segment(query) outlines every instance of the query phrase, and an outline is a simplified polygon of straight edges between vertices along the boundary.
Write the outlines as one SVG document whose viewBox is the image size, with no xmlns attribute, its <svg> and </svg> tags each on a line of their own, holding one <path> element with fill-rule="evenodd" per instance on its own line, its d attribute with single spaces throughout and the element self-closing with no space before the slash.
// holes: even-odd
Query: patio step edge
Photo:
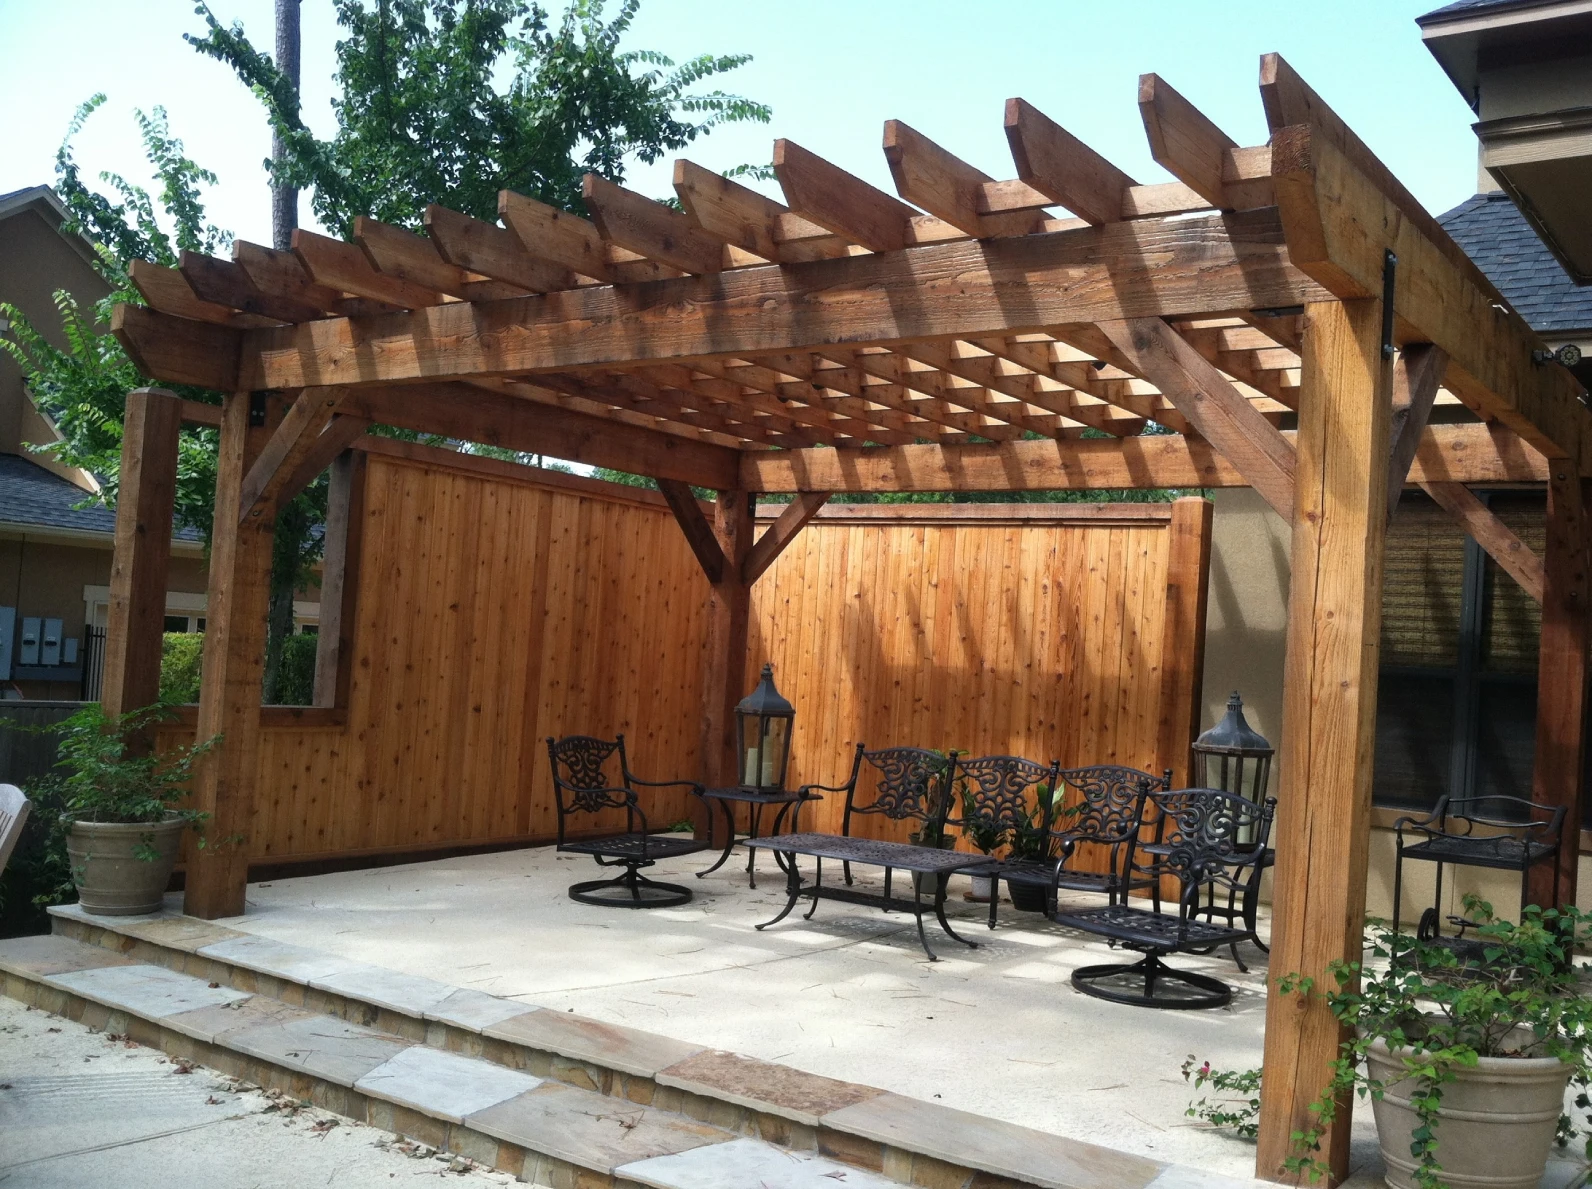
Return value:
<svg viewBox="0 0 1592 1189">
<path fill-rule="evenodd" d="M 831 1178 L 862 1189 L 891 1189 L 906 1182 L 815 1152 L 795 1152 L 658 1108 L 632 1102 L 621 1110 L 606 1096 L 339 1020 L 330 1032 L 325 1014 L 286 1004 L 267 995 L 243 993 L 58 934 L 0 941 L 0 992 L 25 1004 L 128 1039 L 350 1118 L 509 1173 L 523 1181 L 559 1189 L 693 1189 L 705 1171 L 720 1183 L 726 1172 L 772 1183 L 826 1184 Z"/>
<path fill-rule="evenodd" d="M 909 1184 L 954 1185 L 980 1189 L 1182 1189 L 1234 1189 L 1268 1184 L 1178 1166 L 917 1099 L 651 1033 L 411 976 L 181 915 L 173 910 L 146 917 L 97 917 L 72 904 L 50 909 L 56 934 L 193 976 L 372 1028 L 444 1051 L 457 1052 L 635 1104 L 653 1106 L 797 1151 L 813 1151 Z"/>
</svg>

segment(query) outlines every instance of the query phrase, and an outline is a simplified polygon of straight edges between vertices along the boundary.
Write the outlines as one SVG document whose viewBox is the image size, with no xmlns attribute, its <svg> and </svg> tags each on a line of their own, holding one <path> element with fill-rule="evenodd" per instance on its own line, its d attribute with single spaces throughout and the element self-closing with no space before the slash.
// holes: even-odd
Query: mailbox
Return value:
<svg viewBox="0 0 1592 1189">
<path fill-rule="evenodd" d="M 44 666 L 58 666 L 61 662 L 61 644 L 63 621 L 58 618 L 43 619 L 43 629 L 40 647 L 40 664 Z"/>
<path fill-rule="evenodd" d="M 67 637 L 62 642 L 62 664 L 68 666 L 76 665 L 78 660 L 79 639 L 75 637 Z"/>
<path fill-rule="evenodd" d="M 39 617 L 23 617 L 18 652 L 18 664 L 22 666 L 36 666 L 40 664 L 40 642 L 42 623 Z"/>
</svg>

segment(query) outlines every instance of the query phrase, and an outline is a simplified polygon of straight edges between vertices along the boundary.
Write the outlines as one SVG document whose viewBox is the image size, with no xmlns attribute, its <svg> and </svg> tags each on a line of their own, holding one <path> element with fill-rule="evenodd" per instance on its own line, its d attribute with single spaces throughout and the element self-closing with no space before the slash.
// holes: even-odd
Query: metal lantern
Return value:
<svg viewBox="0 0 1592 1189">
<path fill-rule="evenodd" d="M 791 729 L 794 717 L 794 708 L 774 687 L 771 663 L 763 665 L 759 685 L 736 706 L 737 754 L 740 758 L 742 786 L 757 791 L 783 790 L 789 754 Z"/>
<path fill-rule="evenodd" d="M 1262 803 L 1267 793 L 1270 769 L 1274 749 L 1266 739 L 1252 728 L 1245 719 L 1240 694 L 1236 691 L 1231 694 L 1225 715 L 1220 722 L 1199 736 L 1192 746 L 1194 758 L 1194 784 L 1199 787 L 1216 788 L 1241 796 L 1256 804 Z"/>
</svg>

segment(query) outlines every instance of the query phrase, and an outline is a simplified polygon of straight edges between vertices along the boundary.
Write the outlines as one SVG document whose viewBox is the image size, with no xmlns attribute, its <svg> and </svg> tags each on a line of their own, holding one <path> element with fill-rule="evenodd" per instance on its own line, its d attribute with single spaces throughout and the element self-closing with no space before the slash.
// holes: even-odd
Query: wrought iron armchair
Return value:
<svg viewBox="0 0 1592 1189">
<path fill-rule="evenodd" d="M 1129 840 L 1137 837 L 1144 822 L 1145 795 L 1154 790 L 1170 790 L 1172 773 L 1169 769 L 1160 777 L 1128 766 L 1099 765 L 1054 771 L 1049 785 L 1054 791 L 1041 824 L 1049 842 L 1044 858 L 1008 857 L 969 871 L 992 878 L 988 927 L 996 928 L 1000 882 L 1044 890 L 1046 915 L 1055 915 L 1059 890 L 1105 893 L 1114 904 L 1134 887 L 1147 887 L 1156 882 L 1146 875 L 1134 880 L 1124 859 Z M 1107 870 L 1093 871 L 1074 866 L 1089 843 L 1106 849 Z M 1066 788 L 1077 790 L 1080 799 L 1073 807 L 1064 807 Z M 993 821 L 1011 828 L 1010 814 L 994 816 Z"/>
<path fill-rule="evenodd" d="M 1560 872 L 1560 843 L 1566 815 L 1565 806 L 1555 806 L 1504 795 L 1451 799 L 1444 794 L 1425 818 L 1401 817 L 1394 823 L 1397 841 L 1393 901 L 1393 931 L 1400 929 L 1403 865 L 1406 858 L 1436 863 L 1434 905 L 1423 912 L 1417 934 L 1428 941 L 1440 938 L 1443 873 L 1444 865 L 1475 866 L 1520 872 L 1522 910 L 1528 902 L 1530 870 L 1540 864 L 1552 863 L 1555 886 Z M 1451 917 L 1449 922 L 1459 927 L 1458 939 L 1466 944 L 1463 933 L 1470 923 L 1461 917 Z"/>
<path fill-rule="evenodd" d="M 690 781 L 653 782 L 640 779 L 629 770 L 622 733 L 610 741 L 587 736 L 547 737 L 557 810 L 558 851 L 592 856 L 600 867 L 623 867 L 623 873 L 616 878 L 575 883 L 568 890 L 571 898 L 593 905 L 636 908 L 668 907 L 686 903 L 693 897 L 688 887 L 649 880 L 639 873 L 659 860 L 706 850 L 710 844 L 685 835 L 653 833 L 637 797 L 637 788 L 684 788 L 699 796 L 702 786 Z M 624 809 L 627 822 L 623 833 L 569 840 L 565 825 L 572 816 Z M 619 783 L 609 775 L 610 763 L 617 757 Z"/>
<path fill-rule="evenodd" d="M 1166 954 L 1207 951 L 1221 945 L 1232 945 L 1255 938 L 1252 914 L 1244 913 L 1221 922 L 1202 912 L 1201 891 L 1216 885 L 1236 890 L 1248 904 L 1258 892 L 1276 801 L 1268 797 L 1261 805 L 1221 790 L 1198 788 L 1145 793 L 1145 799 L 1161 820 L 1160 843 L 1148 862 L 1138 863 L 1133 838 L 1128 842 L 1127 870 L 1158 880 L 1165 875 L 1176 879 L 1180 888 L 1177 913 L 1129 905 L 1124 899 L 1101 907 L 1056 913 L 1055 923 L 1107 938 L 1112 943 L 1144 954 L 1137 963 L 1084 966 L 1072 973 L 1072 985 L 1085 994 L 1121 1003 L 1173 1009 L 1217 1007 L 1230 1001 L 1232 988 L 1214 977 L 1168 966 L 1161 960 Z"/>
<path fill-rule="evenodd" d="M 854 818 L 859 815 L 882 815 L 894 821 L 916 820 L 921 823 L 919 834 L 925 845 L 939 845 L 950 809 L 948 772 L 956 756 L 916 747 L 894 747 L 869 751 L 859 742 L 850 776 L 839 786 L 802 785 L 800 793 L 823 791 L 845 794 L 841 834 L 850 837 Z M 865 801 L 857 800 L 865 761 L 872 776 L 872 799 Z M 885 896 L 889 896 L 893 870 L 885 868 Z M 846 885 L 853 882 L 849 863 L 842 863 Z"/>
</svg>

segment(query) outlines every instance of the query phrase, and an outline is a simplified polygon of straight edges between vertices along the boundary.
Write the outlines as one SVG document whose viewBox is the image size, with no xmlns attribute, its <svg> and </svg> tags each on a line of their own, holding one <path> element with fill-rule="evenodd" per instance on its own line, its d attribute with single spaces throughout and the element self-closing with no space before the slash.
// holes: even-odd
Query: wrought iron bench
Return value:
<svg viewBox="0 0 1592 1189">
<path fill-rule="evenodd" d="M 802 785 L 798 793 L 832 792 L 845 794 L 841 837 L 851 837 L 855 817 L 879 814 L 893 821 L 918 821 L 915 844 L 940 849 L 950 808 L 948 774 L 956 755 L 915 747 L 893 747 L 868 751 L 861 742 L 856 747 L 852 769 L 846 781 L 839 786 Z M 858 792 L 866 774 L 872 786 L 870 799 L 859 800 Z M 893 868 L 886 866 L 884 896 L 890 897 Z M 853 884 L 849 860 L 842 863 L 845 884 Z"/>
<path fill-rule="evenodd" d="M 1048 840 L 1044 858 L 1006 857 L 969 870 L 969 874 L 991 877 L 989 928 L 996 928 L 1000 882 L 1038 890 L 1045 896 L 1044 909 L 1047 915 L 1055 915 L 1059 890 L 1105 893 L 1113 904 L 1133 886 L 1148 886 L 1155 881 L 1145 877 L 1137 881 L 1128 880 L 1124 854 L 1129 839 L 1137 836 L 1143 824 L 1144 797 L 1150 790 L 1171 788 L 1171 770 L 1160 777 L 1126 766 L 1099 765 L 1054 771 L 1049 786 L 1058 793 L 1069 787 L 1081 796 L 1075 807 L 1064 808 L 1064 794 L 1049 798 L 1040 827 Z M 983 821 L 988 827 L 1009 830 L 1015 825 L 1015 812 L 997 798 L 989 801 L 987 810 L 982 789 L 968 786 L 972 804 L 964 804 L 963 817 Z M 1088 843 L 1105 848 L 1108 866 L 1105 871 L 1084 870 L 1073 865 Z"/>
<path fill-rule="evenodd" d="M 1504 795 L 1452 799 L 1444 794 L 1425 818 L 1401 817 L 1395 822 L 1396 848 L 1393 901 L 1393 932 L 1400 927 L 1403 869 L 1405 858 L 1436 863 L 1434 904 L 1422 913 L 1417 932 L 1423 939 L 1436 940 L 1440 938 L 1443 873 L 1444 865 L 1471 866 L 1520 872 L 1522 910 L 1528 902 L 1531 868 L 1551 863 L 1556 887 L 1560 871 L 1560 844 L 1567 809 Z M 1462 936 L 1470 923 L 1458 916 L 1449 920 L 1460 929 L 1455 941 L 1472 944 Z"/>
<path fill-rule="evenodd" d="M 616 878 L 575 883 L 568 890 L 571 899 L 599 906 L 646 908 L 675 906 L 692 900 L 692 891 L 688 887 L 649 880 L 639 872 L 660 860 L 709 849 L 709 843 L 684 834 L 653 833 L 638 800 L 637 788 L 683 788 L 699 796 L 700 785 L 687 781 L 646 782 L 629 771 L 622 734 L 610 741 L 587 736 L 548 737 L 557 812 L 557 851 L 591 855 L 600 867 L 623 867 L 623 873 Z M 622 833 L 569 840 L 565 823 L 574 815 L 624 809 L 627 823 Z M 616 784 L 607 770 L 616 756 L 620 778 Z"/>
<path fill-rule="evenodd" d="M 1222 922 L 1202 913 L 1201 893 L 1210 886 L 1233 888 L 1246 898 L 1255 895 L 1263 868 L 1275 806 L 1273 797 L 1259 804 L 1220 790 L 1198 788 L 1145 793 L 1145 801 L 1161 818 L 1160 842 L 1144 863 L 1136 857 L 1134 839 L 1127 844 L 1126 871 L 1149 878 L 1175 877 L 1180 888 L 1176 913 L 1129 904 L 1125 898 L 1105 906 L 1057 913 L 1051 918 L 1058 924 L 1087 932 L 1144 955 L 1138 962 L 1079 967 L 1072 975 L 1072 986 L 1087 995 L 1127 1004 L 1176 1009 L 1216 1007 L 1231 1001 L 1231 987 L 1214 977 L 1168 966 L 1162 960 L 1166 954 L 1204 951 L 1256 937 L 1247 913 Z"/>
</svg>

